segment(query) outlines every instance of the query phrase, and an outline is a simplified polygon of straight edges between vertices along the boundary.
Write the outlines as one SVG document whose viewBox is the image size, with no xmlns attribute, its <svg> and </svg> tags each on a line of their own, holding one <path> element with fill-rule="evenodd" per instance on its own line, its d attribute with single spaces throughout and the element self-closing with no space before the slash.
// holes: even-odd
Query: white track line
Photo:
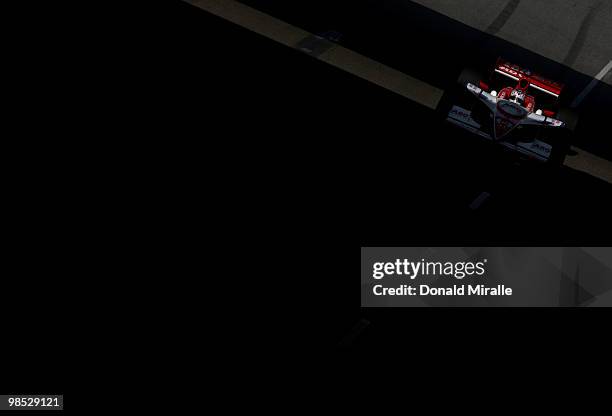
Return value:
<svg viewBox="0 0 612 416">
<path fill-rule="evenodd" d="M 599 157 L 576 147 L 572 147 L 577 154 L 573 156 L 568 155 L 565 159 L 564 165 L 573 169 L 581 171 L 608 182 L 612 184 L 612 170 L 610 161 Z"/>
<path fill-rule="evenodd" d="M 612 59 L 594 78 L 580 94 L 576 98 L 571 105 L 572 108 L 576 108 L 584 99 L 590 92 L 612 68 Z"/>
</svg>

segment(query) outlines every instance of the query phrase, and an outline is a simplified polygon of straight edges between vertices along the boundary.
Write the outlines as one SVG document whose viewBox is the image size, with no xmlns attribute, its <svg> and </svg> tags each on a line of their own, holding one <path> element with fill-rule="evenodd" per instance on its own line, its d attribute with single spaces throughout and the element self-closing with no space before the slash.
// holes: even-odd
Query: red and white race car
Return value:
<svg viewBox="0 0 612 416">
<path fill-rule="evenodd" d="M 475 71 L 468 69 L 464 70 L 458 80 L 458 91 L 447 92 L 439 107 L 448 122 L 495 142 L 530 159 L 554 163 L 562 163 L 569 149 L 571 137 L 577 123 L 577 117 L 571 110 L 561 108 L 559 98 L 562 93 L 564 86 L 499 58 L 490 74 L 486 77 L 482 77 Z"/>
</svg>

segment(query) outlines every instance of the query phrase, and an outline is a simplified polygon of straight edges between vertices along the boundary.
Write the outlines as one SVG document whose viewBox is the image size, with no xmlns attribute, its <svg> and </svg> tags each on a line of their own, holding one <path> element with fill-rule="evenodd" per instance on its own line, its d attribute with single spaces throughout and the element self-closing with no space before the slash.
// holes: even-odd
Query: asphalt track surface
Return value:
<svg viewBox="0 0 612 416">
<path fill-rule="evenodd" d="M 579 2 L 566 0 L 465 0 L 461 1 L 429 0 L 415 0 L 414 2 L 474 28 L 493 35 L 532 51 L 587 75 L 593 77 L 612 60 L 612 2 L 600 0 L 583 0 Z M 612 74 L 604 78 L 604 82 L 612 82 Z"/>
</svg>

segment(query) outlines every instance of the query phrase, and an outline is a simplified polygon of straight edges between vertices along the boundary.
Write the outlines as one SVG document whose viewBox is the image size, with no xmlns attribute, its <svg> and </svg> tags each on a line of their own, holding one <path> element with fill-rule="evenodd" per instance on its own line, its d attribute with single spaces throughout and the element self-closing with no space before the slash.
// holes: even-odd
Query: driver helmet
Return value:
<svg viewBox="0 0 612 416">
<path fill-rule="evenodd" d="M 510 101 L 512 101 L 523 106 L 525 98 L 525 94 L 522 90 L 514 89 L 511 93 L 510 97 Z"/>
</svg>

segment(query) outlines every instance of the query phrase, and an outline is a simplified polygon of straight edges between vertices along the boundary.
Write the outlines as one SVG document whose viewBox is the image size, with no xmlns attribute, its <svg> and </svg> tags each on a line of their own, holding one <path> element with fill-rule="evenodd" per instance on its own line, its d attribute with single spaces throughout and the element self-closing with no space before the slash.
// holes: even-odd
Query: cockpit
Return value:
<svg viewBox="0 0 612 416">
<path fill-rule="evenodd" d="M 514 89 L 511 93 L 509 98 L 507 99 L 522 106 L 526 105 L 525 104 L 525 93 L 520 90 L 516 89 Z"/>
<path fill-rule="evenodd" d="M 514 103 L 521 107 L 526 109 L 530 112 L 534 112 L 535 102 L 535 98 L 531 95 L 527 95 L 527 90 L 529 87 L 530 83 L 528 79 L 524 78 L 520 79 L 515 87 L 507 87 L 501 90 L 498 95 L 494 90 L 491 95 L 497 96 L 499 99 L 503 99 Z"/>
</svg>

